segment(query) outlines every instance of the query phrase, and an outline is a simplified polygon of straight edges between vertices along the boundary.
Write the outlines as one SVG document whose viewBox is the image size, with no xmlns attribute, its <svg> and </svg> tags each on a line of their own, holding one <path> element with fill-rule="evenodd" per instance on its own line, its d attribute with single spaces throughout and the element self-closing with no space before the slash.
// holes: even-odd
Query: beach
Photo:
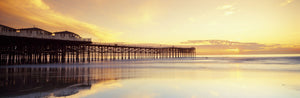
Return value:
<svg viewBox="0 0 300 98">
<path fill-rule="evenodd" d="M 294 55 L 234 55 L 218 56 L 213 55 L 209 56 L 199 56 L 192 58 L 183 58 L 150 60 L 152 59 L 139 60 L 111 61 L 104 62 L 69 64 L 56 64 L 22 65 L 1 66 L 1 97 L 67 97 L 74 98 L 78 97 L 97 98 L 101 97 L 134 98 L 164 98 L 168 97 L 175 98 L 189 97 L 196 98 L 212 98 L 216 97 L 229 98 L 235 97 L 236 98 L 267 98 L 271 97 L 282 98 L 296 98 L 300 97 L 300 55 Z"/>
</svg>

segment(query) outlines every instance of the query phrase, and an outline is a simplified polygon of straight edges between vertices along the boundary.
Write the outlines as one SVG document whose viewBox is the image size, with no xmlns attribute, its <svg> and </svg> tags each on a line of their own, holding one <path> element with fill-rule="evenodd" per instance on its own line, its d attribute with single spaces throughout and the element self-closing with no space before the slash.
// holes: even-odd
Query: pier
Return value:
<svg viewBox="0 0 300 98">
<path fill-rule="evenodd" d="M 195 48 L 171 47 L 159 47 L 139 46 L 108 44 L 95 43 L 91 41 L 91 39 L 86 38 L 82 38 L 78 35 L 72 32 L 67 31 L 57 32 L 52 33 L 42 29 L 38 28 L 29 28 L 15 29 L 4 25 L 0 25 L 1 30 L 0 33 L 0 65 L 31 64 L 61 63 L 72 63 L 104 61 L 123 60 L 146 59 L 161 59 L 172 58 L 191 57 L 195 57 Z"/>
</svg>

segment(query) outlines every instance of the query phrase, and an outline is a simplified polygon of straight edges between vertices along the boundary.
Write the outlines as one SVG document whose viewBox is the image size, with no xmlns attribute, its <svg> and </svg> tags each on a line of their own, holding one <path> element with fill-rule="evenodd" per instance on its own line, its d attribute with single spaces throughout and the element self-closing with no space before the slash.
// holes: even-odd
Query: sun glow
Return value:
<svg viewBox="0 0 300 98">
<path fill-rule="evenodd" d="M 234 49 L 226 49 L 226 51 L 234 53 L 240 53 L 240 49 L 236 48 Z"/>
</svg>

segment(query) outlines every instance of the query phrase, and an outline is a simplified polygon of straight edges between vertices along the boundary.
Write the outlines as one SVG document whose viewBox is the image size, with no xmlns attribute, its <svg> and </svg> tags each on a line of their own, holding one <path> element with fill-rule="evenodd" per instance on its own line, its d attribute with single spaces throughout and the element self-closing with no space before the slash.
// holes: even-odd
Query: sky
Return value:
<svg viewBox="0 0 300 98">
<path fill-rule="evenodd" d="M 38 27 L 51 32 L 62 31 L 66 30 L 74 32 L 85 38 L 92 38 L 94 42 L 131 44 L 140 45 L 155 45 L 153 46 L 170 45 L 188 47 L 197 47 L 197 54 L 256 54 L 293 53 L 291 54 L 300 53 L 300 22 L 299 18 L 300 0 L 83 0 L 0 0 L 0 24 L 16 28 Z"/>
</svg>

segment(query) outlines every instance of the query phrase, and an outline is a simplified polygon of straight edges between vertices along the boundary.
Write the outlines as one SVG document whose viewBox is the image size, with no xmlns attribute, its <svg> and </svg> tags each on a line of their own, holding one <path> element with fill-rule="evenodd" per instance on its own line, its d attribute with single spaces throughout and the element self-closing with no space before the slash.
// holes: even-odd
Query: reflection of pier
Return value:
<svg viewBox="0 0 300 98">
<path fill-rule="evenodd" d="M 6 26 L 0 25 L 0 59 L 1 65 L 22 64 L 29 64 L 52 63 L 62 63 L 85 62 L 97 61 L 112 60 L 139 59 L 146 59 L 144 58 L 153 59 L 170 58 L 189 57 L 193 57 L 195 54 L 195 48 L 164 47 L 148 47 L 132 46 L 108 45 L 92 43 L 90 39 L 86 39 L 82 38 L 78 35 L 72 32 L 66 31 L 53 33 L 37 28 L 14 29 Z"/>
<path fill-rule="evenodd" d="M 77 93 L 77 90 L 88 89 L 95 83 L 112 81 L 122 79 L 136 78 L 137 77 L 134 73 L 135 69 L 117 68 L 100 68 L 78 67 L 74 67 L 67 66 L 69 67 L 37 67 L 15 68 L 0 68 L 0 97 L 4 97 L 15 96 L 25 95 L 38 92 L 43 92 L 54 93 L 55 96 L 66 96 Z"/>
</svg>

